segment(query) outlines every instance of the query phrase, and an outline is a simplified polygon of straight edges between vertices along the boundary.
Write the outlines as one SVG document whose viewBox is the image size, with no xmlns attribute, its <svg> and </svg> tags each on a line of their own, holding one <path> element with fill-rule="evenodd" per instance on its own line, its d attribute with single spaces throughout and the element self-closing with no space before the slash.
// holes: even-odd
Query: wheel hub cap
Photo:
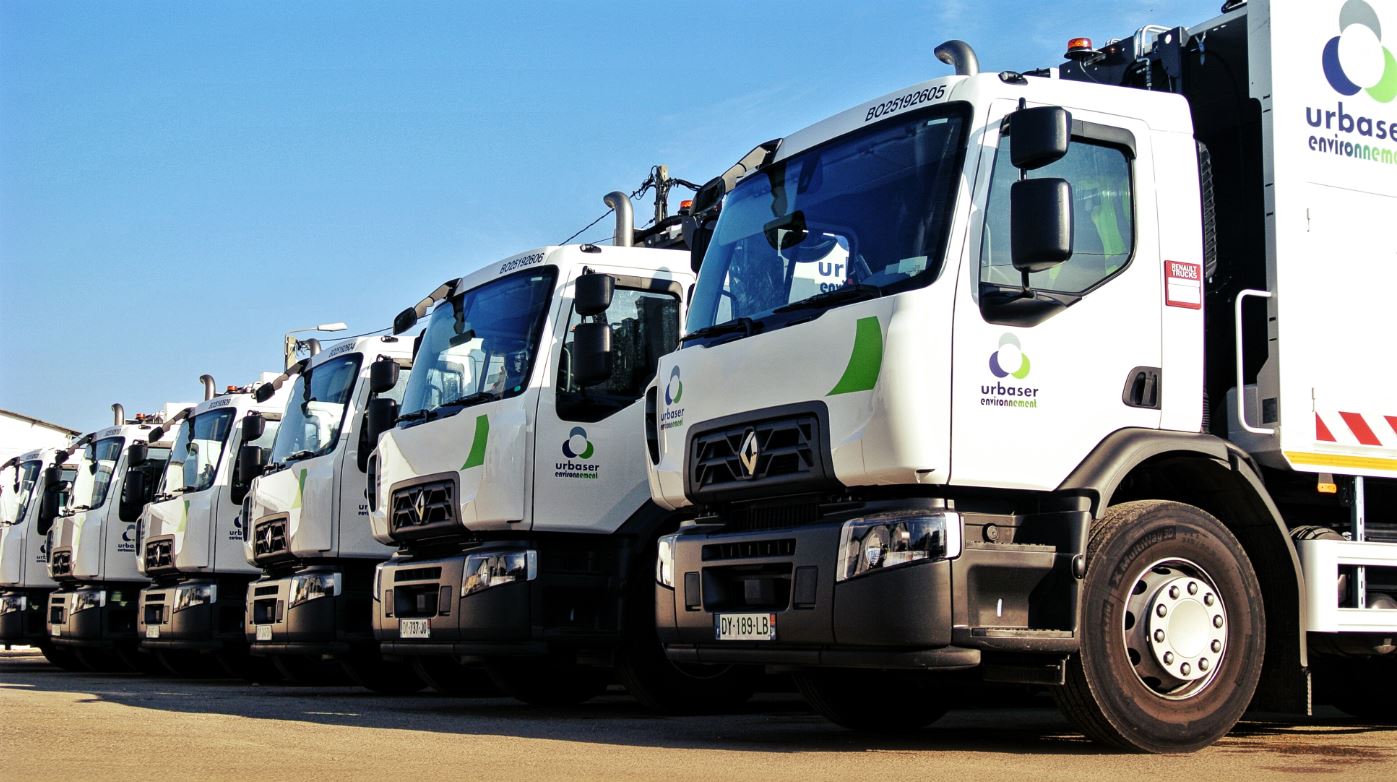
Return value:
<svg viewBox="0 0 1397 782">
<path fill-rule="evenodd" d="M 1194 564 L 1178 560 L 1159 562 L 1146 569 L 1134 580 L 1126 601 L 1124 637 L 1127 652 L 1136 674 L 1144 684 L 1163 697 L 1174 699 L 1187 698 L 1200 691 L 1213 679 L 1226 651 L 1228 627 L 1225 605 L 1208 575 Z"/>
</svg>

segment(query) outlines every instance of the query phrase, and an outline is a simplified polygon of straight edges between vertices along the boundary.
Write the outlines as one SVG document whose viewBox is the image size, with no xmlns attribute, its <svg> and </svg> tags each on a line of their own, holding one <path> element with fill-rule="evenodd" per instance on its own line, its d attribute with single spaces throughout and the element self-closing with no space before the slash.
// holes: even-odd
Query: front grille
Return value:
<svg viewBox="0 0 1397 782">
<path fill-rule="evenodd" d="M 429 566 L 428 567 L 406 568 L 394 571 L 393 578 L 393 583 L 400 583 L 414 581 L 437 581 L 441 576 L 441 567 Z"/>
<path fill-rule="evenodd" d="M 50 570 L 52 577 L 57 578 L 68 576 L 71 572 L 71 552 L 67 551 L 60 551 L 53 553 L 50 557 Z"/>
<path fill-rule="evenodd" d="M 166 540 L 148 542 L 145 551 L 145 567 L 148 572 L 161 569 L 167 569 L 173 567 L 172 552 L 173 541 Z"/>
<path fill-rule="evenodd" d="M 784 557 L 794 556 L 796 543 L 795 539 L 772 540 L 742 541 L 709 544 L 702 546 L 702 561 Z"/>
<path fill-rule="evenodd" d="M 687 488 L 691 497 L 698 502 L 713 502 L 816 490 L 829 487 L 833 482 L 821 435 L 821 418 L 813 412 L 747 422 L 732 422 L 710 430 L 695 432 L 690 443 Z"/>
<path fill-rule="evenodd" d="M 286 517 L 280 517 L 258 523 L 253 531 L 253 541 L 254 559 L 261 560 L 267 558 L 271 558 L 288 553 L 287 527 L 288 521 Z"/>
<path fill-rule="evenodd" d="M 390 525 L 393 531 L 404 531 L 413 532 L 435 528 L 453 526 L 456 519 L 455 484 L 449 479 L 416 484 L 393 492 L 390 513 Z"/>
</svg>

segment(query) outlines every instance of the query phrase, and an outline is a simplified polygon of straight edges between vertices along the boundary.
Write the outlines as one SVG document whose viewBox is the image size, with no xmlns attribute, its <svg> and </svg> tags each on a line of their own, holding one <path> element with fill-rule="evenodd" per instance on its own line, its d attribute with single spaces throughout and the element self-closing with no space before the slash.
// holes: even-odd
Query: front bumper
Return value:
<svg viewBox="0 0 1397 782">
<path fill-rule="evenodd" d="M 52 590 L 44 589 L 7 589 L 0 592 L 0 596 L 10 605 L 17 606 L 17 610 L 10 610 L 0 614 L 0 645 L 36 645 L 48 642 L 47 625 L 45 619 L 47 597 Z"/>
<path fill-rule="evenodd" d="M 358 647 L 374 646 L 371 572 L 359 573 L 317 568 L 317 572 L 339 575 L 341 587 L 339 593 L 315 598 L 293 606 L 291 598 L 293 575 L 278 577 L 265 576 L 247 585 L 244 636 L 254 654 L 269 655 L 292 654 L 345 654 Z"/>
<path fill-rule="evenodd" d="M 915 562 L 838 581 L 835 574 L 843 523 L 862 513 L 844 513 L 840 518 L 787 529 L 727 532 L 696 526 L 678 537 L 673 546 L 674 588 L 656 582 L 656 625 L 670 659 L 688 663 L 732 663 L 847 668 L 948 669 L 976 667 L 987 652 L 1067 654 L 1076 649 L 1076 585 L 1071 562 L 1084 543 L 1088 514 L 1073 512 L 1032 516 L 1034 529 L 1060 528 L 1058 544 L 983 542 L 982 526 L 973 514 L 963 514 L 965 547 L 956 559 Z M 720 614 L 769 614 L 775 619 L 774 639 L 758 641 L 717 640 L 716 623 Z"/>
<path fill-rule="evenodd" d="M 220 581 L 196 578 L 170 585 L 149 587 L 141 591 L 137 619 L 137 630 L 142 648 L 150 650 L 172 649 L 202 651 L 217 651 L 225 648 L 245 646 L 243 627 L 244 601 L 247 581 Z M 181 587 L 199 586 L 212 585 L 216 588 L 215 601 L 175 610 L 178 591 Z"/>
<path fill-rule="evenodd" d="M 96 648 L 109 648 L 136 644 L 139 639 L 137 628 L 137 612 L 140 584 L 97 584 L 75 585 L 48 595 L 47 620 L 48 633 L 54 645 Z M 90 598 L 88 607 L 74 611 L 82 596 Z"/>
<path fill-rule="evenodd" d="M 486 545 L 449 557 L 420 560 L 394 558 L 380 566 L 378 594 L 373 602 L 374 632 L 385 655 L 443 655 L 484 658 L 543 656 L 557 650 L 607 652 L 617 644 L 622 609 L 617 588 L 615 543 L 600 536 L 585 536 L 596 540 L 529 544 L 537 553 L 537 571 L 535 579 L 505 583 L 463 595 L 467 556 L 507 548 Z M 428 630 L 426 637 L 403 637 L 405 619 L 425 620 Z"/>
</svg>

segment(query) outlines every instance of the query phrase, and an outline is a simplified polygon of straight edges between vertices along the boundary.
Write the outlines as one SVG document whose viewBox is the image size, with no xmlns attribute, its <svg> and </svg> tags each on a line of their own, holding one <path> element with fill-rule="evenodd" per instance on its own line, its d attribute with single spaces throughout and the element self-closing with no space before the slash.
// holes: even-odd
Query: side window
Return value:
<svg viewBox="0 0 1397 782">
<path fill-rule="evenodd" d="M 1130 161 L 1126 153 L 1118 148 L 1074 137 L 1065 158 L 1028 174 L 1030 178 L 1059 177 L 1067 180 L 1072 187 L 1074 212 L 1073 257 L 1053 269 L 1030 275 L 1030 285 L 1039 290 L 1069 294 L 1083 293 L 1122 270 L 1128 263 L 1134 250 L 1134 206 Z M 980 282 L 986 284 L 1017 287 L 1022 284 L 1022 275 L 1011 265 L 1009 190 L 1020 174 L 1010 163 L 1005 139 L 996 155 L 982 246 Z"/>
<path fill-rule="evenodd" d="M 560 419 L 579 421 L 598 421 L 638 400 L 657 371 L 658 359 L 676 348 L 679 334 L 679 299 L 671 293 L 639 290 L 617 287 L 611 304 L 602 317 L 612 331 L 612 371 L 609 380 L 600 385 L 580 388 L 574 380 L 571 370 L 572 365 L 573 329 L 581 320 L 574 310 L 570 314 L 560 360 L 557 382 L 557 409 Z"/>
</svg>

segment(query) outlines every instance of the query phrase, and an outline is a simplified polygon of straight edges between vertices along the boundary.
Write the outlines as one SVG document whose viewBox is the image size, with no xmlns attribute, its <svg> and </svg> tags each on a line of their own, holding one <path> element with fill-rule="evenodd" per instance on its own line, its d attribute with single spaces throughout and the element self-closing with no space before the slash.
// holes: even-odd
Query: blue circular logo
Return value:
<svg viewBox="0 0 1397 782">
<path fill-rule="evenodd" d="M 672 370 L 668 381 L 665 388 L 665 397 L 666 405 L 672 405 L 678 403 L 682 397 L 683 389 L 683 385 L 680 374 L 680 368 L 676 365 Z"/>
<path fill-rule="evenodd" d="M 569 438 L 562 444 L 562 451 L 565 456 L 571 459 L 587 460 L 594 454 L 594 447 L 587 438 L 587 433 L 583 427 L 578 426 L 572 429 Z"/>
<path fill-rule="evenodd" d="M 1397 60 L 1392 51 L 1383 45 L 1381 24 L 1376 12 L 1365 0 L 1349 0 L 1340 11 L 1339 22 L 1340 34 L 1328 41 L 1322 53 L 1322 63 L 1325 76 L 1335 91 L 1345 96 L 1353 96 L 1364 90 L 1376 101 L 1387 104 L 1397 98 Z"/>
</svg>

